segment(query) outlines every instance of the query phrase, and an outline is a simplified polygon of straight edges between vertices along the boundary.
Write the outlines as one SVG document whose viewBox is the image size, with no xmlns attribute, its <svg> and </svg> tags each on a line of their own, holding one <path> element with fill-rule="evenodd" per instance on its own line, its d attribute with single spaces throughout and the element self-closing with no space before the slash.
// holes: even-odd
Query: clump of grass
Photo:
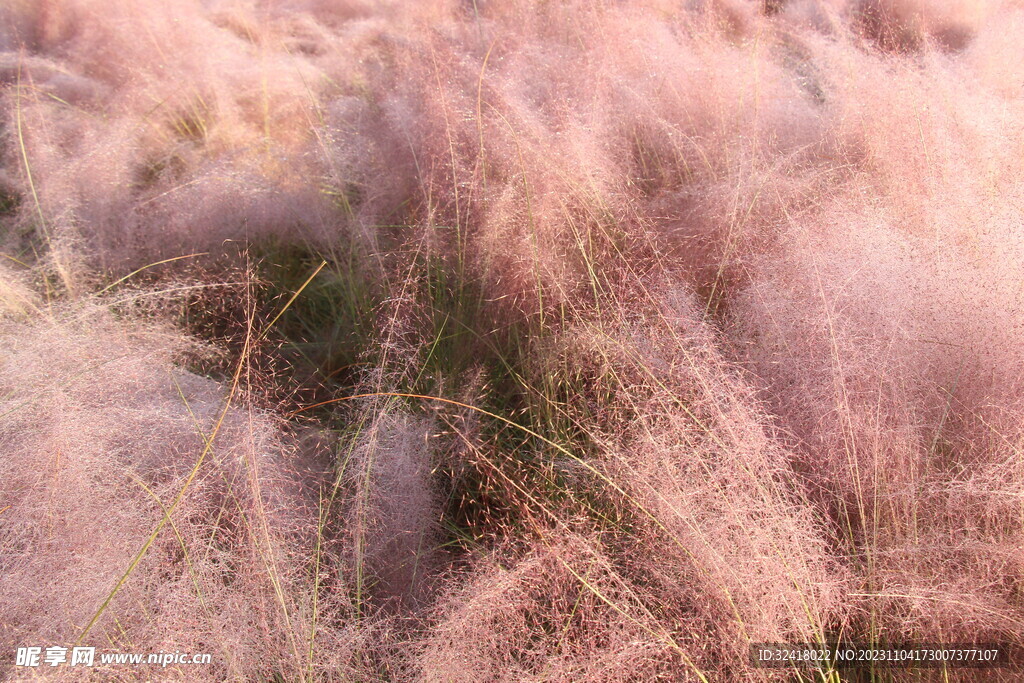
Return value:
<svg viewBox="0 0 1024 683">
<path fill-rule="evenodd" d="M 9 456 L 3 463 L 3 565 L 8 580 L 0 606 L 4 642 L 11 648 L 41 638 L 53 644 L 89 644 L 101 649 L 210 652 L 216 661 L 202 676 L 302 678 L 322 669 L 356 672 L 361 665 L 353 651 L 360 638 L 342 611 L 344 601 L 333 595 L 321 596 L 310 568 L 318 541 L 317 488 L 329 480 L 317 449 L 285 433 L 279 420 L 255 405 L 244 384 L 247 353 L 243 353 L 228 387 L 175 367 L 198 349 L 172 328 L 122 319 L 110 309 L 130 310 L 138 291 L 107 302 L 83 300 L 45 305 L 5 276 L 8 305 L 0 334 L 9 348 L 2 367 L 3 405 L 0 431 Z M 187 669 L 174 667 L 163 675 L 188 678 Z M 315 667 L 306 653 L 316 652 Z"/>
</svg>

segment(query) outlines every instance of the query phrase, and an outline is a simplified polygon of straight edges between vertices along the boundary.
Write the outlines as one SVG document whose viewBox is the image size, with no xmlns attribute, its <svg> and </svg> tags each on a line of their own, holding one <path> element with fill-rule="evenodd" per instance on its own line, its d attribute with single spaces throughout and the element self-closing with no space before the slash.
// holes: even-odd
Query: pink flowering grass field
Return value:
<svg viewBox="0 0 1024 683">
<path fill-rule="evenodd" d="M 1024 1 L 988 0 L 0 0 L 0 676 L 7 680 L 416 681 L 1019 681 L 1024 658 L 999 667 L 757 666 L 752 643 L 996 643 L 1008 653 L 1024 646 Z M 208 662 L 134 665 L 100 658 L 106 653 L 208 653 Z M 92 665 L 70 663 L 74 647 L 97 649 Z M 69 661 L 53 663 L 49 648 L 67 648 Z"/>
</svg>

